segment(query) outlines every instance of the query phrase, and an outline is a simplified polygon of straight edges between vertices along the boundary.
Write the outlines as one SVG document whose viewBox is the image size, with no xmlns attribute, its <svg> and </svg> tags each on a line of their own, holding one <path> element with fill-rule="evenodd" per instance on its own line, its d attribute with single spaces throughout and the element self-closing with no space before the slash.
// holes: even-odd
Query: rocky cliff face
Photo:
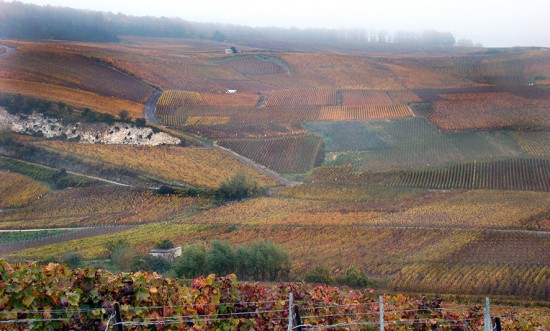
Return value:
<svg viewBox="0 0 550 331">
<path fill-rule="evenodd" d="M 0 125 L 5 126 L 18 133 L 34 135 L 38 134 L 48 138 L 63 138 L 75 140 L 85 143 L 119 144 L 138 145 L 148 145 L 152 146 L 161 145 L 170 145 L 179 144 L 181 140 L 163 132 L 156 133 L 150 128 L 138 128 L 133 124 L 122 122 L 116 122 L 112 125 L 101 123 L 83 123 L 65 124 L 56 119 L 45 117 L 41 114 L 34 113 L 28 116 L 11 115 L 4 109 L 0 107 Z"/>
</svg>

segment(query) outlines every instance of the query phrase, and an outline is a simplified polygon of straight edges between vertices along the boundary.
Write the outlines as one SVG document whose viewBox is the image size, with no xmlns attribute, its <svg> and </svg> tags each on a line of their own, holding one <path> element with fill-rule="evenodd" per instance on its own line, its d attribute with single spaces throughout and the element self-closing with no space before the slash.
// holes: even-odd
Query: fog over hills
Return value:
<svg viewBox="0 0 550 331">
<path fill-rule="evenodd" d="M 547 32 L 550 3 L 544 0 L 533 0 L 528 2 L 487 0 L 482 2 L 472 0 L 458 1 L 434 1 L 430 0 L 410 1 L 399 0 L 377 1 L 364 1 L 346 0 L 335 2 L 294 1 L 260 2 L 250 0 L 228 1 L 209 0 L 180 2 L 172 0 L 148 1 L 124 1 L 46 0 L 24 0 L 25 3 L 68 7 L 126 14 L 135 16 L 178 17 L 186 21 L 199 22 L 227 23 L 257 27 L 284 27 L 332 29 L 349 29 L 363 31 L 383 31 L 392 34 L 402 31 L 422 32 L 428 30 L 451 32 L 457 40 L 466 38 L 489 47 L 534 46 L 550 47 L 550 36 Z"/>
</svg>

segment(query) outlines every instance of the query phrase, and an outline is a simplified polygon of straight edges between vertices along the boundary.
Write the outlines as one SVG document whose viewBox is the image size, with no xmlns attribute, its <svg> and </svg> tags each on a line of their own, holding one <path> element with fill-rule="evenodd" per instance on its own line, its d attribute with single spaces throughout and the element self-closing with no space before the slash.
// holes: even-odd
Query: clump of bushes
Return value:
<svg viewBox="0 0 550 331">
<path fill-rule="evenodd" d="M 314 283 L 328 284 L 332 285 L 336 284 L 341 285 L 346 285 L 352 287 L 371 287 L 377 285 L 373 281 L 369 279 L 367 275 L 363 272 L 355 268 L 348 269 L 344 275 L 338 277 L 334 277 L 327 268 L 323 267 L 316 267 L 311 271 L 304 275 L 303 280 L 307 282 Z"/>
<path fill-rule="evenodd" d="M 185 247 L 181 257 L 177 258 L 174 267 L 174 274 L 179 277 L 192 278 L 213 273 L 220 275 L 235 273 L 242 279 L 249 279 L 267 281 L 279 280 L 288 278 L 291 265 L 291 261 L 288 254 L 284 249 L 269 241 L 262 241 L 246 246 L 240 246 L 233 250 L 227 242 L 221 241 L 213 241 L 210 247 L 208 248 L 201 244 L 195 244 Z"/>
<path fill-rule="evenodd" d="M 237 173 L 237 174 L 221 183 L 220 187 L 216 189 L 195 188 L 191 187 L 177 188 L 164 185 L 156 190 L 156 194 L 167 195 L 176 194 L 186 196 L 212 198 L 220 201 L 229 201 L 242 200 L 251 197 L 265 194 L 265 189 L 259 186 L 256 181 L 247 179 L 243 173 Z"/>
</svg>

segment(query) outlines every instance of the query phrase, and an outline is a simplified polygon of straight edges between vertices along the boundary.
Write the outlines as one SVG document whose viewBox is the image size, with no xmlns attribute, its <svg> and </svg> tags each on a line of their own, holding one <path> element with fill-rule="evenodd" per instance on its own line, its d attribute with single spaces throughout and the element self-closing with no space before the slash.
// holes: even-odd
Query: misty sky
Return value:
<svg viewBox="0 0 550 331">
<path fill-rule="evenodd" d="M 116 12 L 139 16 L 158 16 L 179 17 L 189 21 L 230 23 L 253 26 L 268 26 L 310 28 L 363 28 L 371 30 L 385 30 L 392 32 L 399 30 L 414 31 L 418 32 L 430 29 L 452 32 L 456 38 L 467 38 L 487 46 L 543 46 L 550 47 L 550 0 L 376 0 L 345 0 L 329 1 L 275 0 L 271 1 L 261 0 L 156 0 L 152 1 L 138 0 L 127 1 L 107 0 L 25 0 L 21 2 Z"/>
</svg>

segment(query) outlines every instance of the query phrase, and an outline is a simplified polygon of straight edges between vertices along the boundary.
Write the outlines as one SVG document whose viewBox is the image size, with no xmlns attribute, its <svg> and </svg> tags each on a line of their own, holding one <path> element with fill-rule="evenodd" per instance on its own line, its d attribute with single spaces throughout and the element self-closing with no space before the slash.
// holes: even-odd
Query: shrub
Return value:
<svg viewBox="0 0 550 331">
<path fill-rule="evenodd" d="M 167 239 L 165 239 L 161 241 L 156 243 L 153 247 L 157 249 L 171 249 L 175 247 L 174 243 L 171 241 Z"/>
<path fill-rule="evenodd" d="M 0 126 L 0 145 L 10 145 L 14 143 L 13 137 L 13 133 L 10 129 L 6 127 Z"/>
<path fill-rule="evenodd" d="M 147 255 L 144 259 L 148 268 L 148 270 L 154 271 L 160 273 L 164 273 L 168 272 L 171 268 L 172 267 L 171 263 L 167 260 L 161 257 L 151 256 L 152 255 Z"/>
<path fill-rule="evenodd" d="M 157 194 L 166 195 L 171 194 L 175 194 L 176 192 L 172 187 L 164 185 L 161 185 L 156 191 Z"/>
<path fill-rule="evenodd" d="M 352 287 L 364 287 L 373 286 L 374 282 L 369 279 L 365 273 L 354 268 L 351 268 L 346 271 L 345 277 L 338 279 L 338 282 L 342 284 L 348 285 Z"/>
<path fill-rule="evenodd" d="M 206 255 L 206 250 L 204 246 L 200 244 L 194 244 L 186 247 L 184 249 L 181 256 L 177 258 L 174 264 L 174 271 L 177 277 L 196 278 L 207 273 Z"/>
<path fill-rule="evenodd" d="M 146 125 L 146 120 L 143 118 L 137 118 L 135 121 L 136 126 L 139 127 L 145 127 Z"/>
<path fill-rule="evenodd" d="M 206 262 L 209 272 L 214 273 L 220 275 L 226 275 L 235 272 L 235 255 L 232 249 L 228 243 L 224 241 L 220 241 L 216 240 L 211 245 L 206 257 Z"/>
<path fill-rule="evenodd" d="M 131 271 L 134 266 L 134 260 L 137 255 L 133 248 L 128 246 L 124 247 L 121 246 L 115 249 L 111 254 L 111 258 L 113 265 L 117 270 L 122 271 Z"/>
<path fill-rule="evenodd" d="M 247 179 L 244 174 L 240 172 L 236 174 L 236 175 L 221 183 L 216 195 L 219 199 L 224 200 L 239 200 L 259 194 L 261 191 L 256 181 L 252 181 Z"/>
<path fill-rule="evenodd" d="M 73 269 L 81 267 L 83 258 L 81 254 L 74 252 L 67 252 L 63 257 L 62 262 L 66 264 L 71 268 Z"/>
<path fill-rule="evenodd" d="M 331 284 L 335 283 L 333 278 L 330 274 L 329 270 L 323 267 L 317 267 L 305 275 L 304 280 L 307 282 L 314 283 Z"/>
<path fill-rule="evenodd" d="M 119 119 L 124 122 L 131 121 L 131 117 L 129 116 L 129 112 L 126 110 L 122 110 L 118 112 L 119 118 Z"/>
</svg>

